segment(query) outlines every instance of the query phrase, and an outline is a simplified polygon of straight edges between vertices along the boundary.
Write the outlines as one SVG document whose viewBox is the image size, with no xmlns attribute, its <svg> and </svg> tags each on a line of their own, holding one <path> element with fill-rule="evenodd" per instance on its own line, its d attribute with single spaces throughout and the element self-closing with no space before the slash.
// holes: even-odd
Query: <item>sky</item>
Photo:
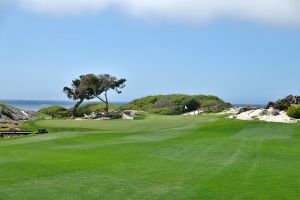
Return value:
<svg viewBox="0 0 300 200">
<path fill-rule="evenodd" d="M 300 94 L 300 2 L 296 0 L 254 0 L 250 1 L 236 0 L 91 0 L 0 0 L 0 99 L 55 100 L 68 100 L 61 88 L 70 85 L 72 79 L 82 74 L 92 73 L 97 74 L 109 73 L 119 78 L 127 78 L 127 85 L 121 95 L 110 93 L 111 101 L 125 102 L 148 95 L 179 93 L 192 94 L 207 94 L 216 95 L 231 103 L 265 103 L 292 94 Z"/>
</svg>

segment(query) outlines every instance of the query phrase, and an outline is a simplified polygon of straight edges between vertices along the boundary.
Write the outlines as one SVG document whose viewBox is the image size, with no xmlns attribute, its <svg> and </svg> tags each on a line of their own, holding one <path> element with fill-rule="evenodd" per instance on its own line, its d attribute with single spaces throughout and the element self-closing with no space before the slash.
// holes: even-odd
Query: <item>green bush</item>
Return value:
<svg viewBox="0 0 300 200">
<path fill-rule="evenodd" d="M 150 109 L 154 108 L 154 104 L 160 99 L 158 98 L 164 98 L 161 96 L 149 96 L 135 100 L 128 104 L 122 107 L 123 110 L 137 110 L 148 111 Z"/>
<path fill-rule="evenodd" d="M 292 105 L 288 108 L 287 113 L 288 116 L 296 119 L 300 119 L 300 105 Z"/>
<path fill-rule="evenodd" d="M 177 114 L 176 111 L 172 110 L 169 108 L 155 108 L 157 109 L 152 109 L 148 111 L 151 113 L 163 115 L 175 115 Z"/>
<path fill-rule="evenodd" d="M 11 110 L 7 107 L 6 106 L 2 108 L 2 110 L 1 114 L 10 118 L 13 119 L 13 115 Z"/>
<path fill-rule="evenodd" d="M 69 110 L 65 108 L 60 106 L 55 105 L 53 106 L 52 106 L 45 108 L 39 110 L 38 113 L 41 114 L 45 115 L 50 116 L 53 118 L 55 118 L 59 119 L 68 117 L 70 115 L 70 111 Z"/>
</svg>

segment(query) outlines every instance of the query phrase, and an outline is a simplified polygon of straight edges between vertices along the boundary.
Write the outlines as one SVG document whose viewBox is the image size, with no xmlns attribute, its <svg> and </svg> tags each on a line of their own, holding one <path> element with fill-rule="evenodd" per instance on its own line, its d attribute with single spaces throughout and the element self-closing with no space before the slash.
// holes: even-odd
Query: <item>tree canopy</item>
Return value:
<svg viewBox="0 0 300 200">
<path fill-rule="evenodd" d="M 82 103 L 85 100 L 95 99 L 96 98 L 105 103 L 105 112 L 107 116 L 109 110 L 108 91 L 112 90 L 117 92 L 119 95 L 121 92 L 121 88 L 122 90 L 125 86 L 126 79 L 118 79 L 114 76 L 107 74 L 102 74 L 98 75 L 92 74 L 87 74 L 85 75 L 81 75 L 79 78 L 72 81 L 72 87 L 64 87 L 64 91 L 67 95 L 69 99 L 76 101 L 73 111 L 73 116 L 75 116 L 78 108 Z"/>
<path fill-rule="evenodd" d="M 109 110 L 108 91 L 112 90 L 116 91 L 119 95 L 122 91 L 120 90 L 123 89 L 126 85 L 125 86 L 126 79 L 118 79 L 114 76 L 107 74 L 96 75 L 92 74 L 89 74 L 85 75 L 82 81 L 83 87 L 88 88 L 88 92 L 91 97 L 92 98 L 96 98 L 105 103 L 106 107 L 105 108 L 106 115 L 107 114 Z"/>
<path fill-rule="evenodd" d="M 85 75 L 83 75 L 78 78 L 79 79 L 74 79 L 72 82 L 71 87 L 64 87 L 63 91 L 67 96 L 70 99 L 76 101 L 76 103 L 73 109 L 72 116 L 73 117 L 77 116 L 76 115 L 76 112 L 78 108 L 83 102 L 84 100 L 88 100 L 92 99 L 89 89 L 86 85 L 82 84 L 85 79 Z"/>
</svg>

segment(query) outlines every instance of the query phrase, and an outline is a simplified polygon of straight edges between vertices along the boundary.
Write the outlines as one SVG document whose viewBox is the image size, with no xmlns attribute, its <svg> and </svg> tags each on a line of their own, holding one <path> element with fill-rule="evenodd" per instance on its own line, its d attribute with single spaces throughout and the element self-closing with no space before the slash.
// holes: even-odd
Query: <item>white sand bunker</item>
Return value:
<svg viewBox="0 0 300 200">
<path fill-rule="evenodd" d="M 232 119 L 245 120 L 259 120 L 269 122 L 289 123 L 295 123 L 299 121 L 300 120 L 294 119 L 292 118 L 287 115 L 285 111 L 280 111 L 272 109 L 273 108 L 267 109 L 260 108 L 258 109 L 253 109 L 243 112 L 232 113 L 232 115 L 228 117 Z"/>
<path fill-rule="evenodd" d="M 187 113 L 185 113 L 181 115 L 187 116 L 191 116 L 198 115 L 202 113 L 204 113 L 204 111 L 202 110 L 194 110 L 196 111 L 192 111 Z"/>
</svg>

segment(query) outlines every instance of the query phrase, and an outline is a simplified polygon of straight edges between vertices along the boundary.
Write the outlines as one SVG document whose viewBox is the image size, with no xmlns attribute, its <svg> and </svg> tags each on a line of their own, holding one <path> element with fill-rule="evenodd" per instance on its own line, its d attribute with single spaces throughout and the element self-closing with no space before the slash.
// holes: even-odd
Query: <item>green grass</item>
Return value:
<svg viewBox="0 0 300 200">
<path fill-rule="evenodd" d="M 52 133 L 45 135 L 38 135 L 16 138 L 0 139 L 0 200 L 36 199 L 71 200 L 84 199 L 129 199 L 167 199 L 240 200 L 277 200 L 300 199 L 300 124 L 286 124 L 266 123 L 254 121 L 249 122 L 224 119 L 215 115 L 208 115 L 193 117 L 148 115 L 144 120 L 128 121 L 87 121 L 53 120 L 38 121 L 25 126 L 30 129 L 34 129 L 38 127 L 47 128 Z"/>
</svg>

